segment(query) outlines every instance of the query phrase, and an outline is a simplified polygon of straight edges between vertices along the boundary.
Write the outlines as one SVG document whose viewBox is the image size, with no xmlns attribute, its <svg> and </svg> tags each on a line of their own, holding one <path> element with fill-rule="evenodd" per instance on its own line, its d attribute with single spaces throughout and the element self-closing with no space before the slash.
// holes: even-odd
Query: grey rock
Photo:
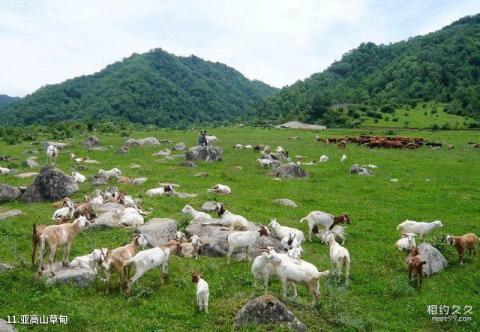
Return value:
<svg viewBox="0 0 480 332">
<path fill-rule="evenodd" d="M 5 273 L 11 271 L 13 268 L 14 267 L 10 265 L 5 263 L 0 263 L 0 273 Z"/>
<path fill-rule="evenodd" d="M 19 173 L 15 175 L 20 178 L 25 178 L 37 176 L 39 174 L 36 172 L 22 172 L 24 173 Z"/>
<path fill-rule="evenodd" d="M 283 178 L 304 178 L 308 177 L 308 174 L 298 165 L 294 163 L 290 162 L 290 163 L 285 164 L 278 167 L 272 170 L 270 173 L 271 176 Z"/>
<path fill-rule="evenodd" d="M 19 189 L 5 184 L 0 184 L 0 202 L 5 202 L 17 200 L 21 195 L 21 193 Z"/>
<path fill-rule="evenodd" d="M 39 166 L 38 162 L 33 159 L 27 159 L 25 162 L 26 166 L 30 168 L 34 168 L 39 167 Z"/>
<path fill-rule="evenodd" d="M 59 200 L 71 195 L 79 189 L 77 184 L 72 177 L 65 175 L 62 171 L 50 166 L 45 166 L 35 179 L 32 185 L 29 186 L 21 198 L 23 202 L 29 203 L 38 202 L 51 202 Z"/>
<path fill-rule="evenodd" d="M 145 177 L 138 177 L 140 178 L 136 178 L 132 180 L 132 184 L 135 185 L 143 185 L 148 179 Z"/>
<path fill-rule="evenodd" d="M 174 151 L 183 151 L 187 149 L 187 147 L 185 143 L 181 142 L 176 144 L 172 147 L 173 152 Z"/>
<path fill-rule="evenodd" d="M 326 130 L 326 126 L 319 125 L 315 125 L 307 124 L 296 121 L 292 121 L 292 122 L 283 123 L 283 124 L 277 126 L 277 128 L 285 128 L 298 129 L 317 130 Z"/>
<path fill-rule="evenodd" d="M 215 257 L 220 256 L 225 256 L 228 251 L 227 237 L 232 231 L 221 225 L 204 225 L 200 222 L 193 222 L 184 229 L 188 236 L 198 235 L 200 239 L 204 244 L 200 249 L 200 254 L 202 255 Z M 261 253 L 258 247 L 261 246 L 271 246 L 276 250 L 281 252 L 284 251 L 278 238 L 271 236 L 261 236 L 258 241 L 251 255 L 255 257 Z M 238 259 L 245 259 L 245 250 L 237 250 L 232 255 Z M 260 229 L 260 225 L 251 222 L 247 230 L 252 230 L 256 231 Z M 218 219 L 215 221 L 221 223 Z"/>
<path fill-rule="evenodd" d="M 0 213 L 0 220 L 3 220 L 12 217 L 17 216 L 22 214 L 22 211 L 17 209 L 13 210 L 11 210 L 4 212 Z"/>
<path fill-rule="evenodd" d="M 204 172 L 199 172 L 201 173 L 197 173 L 193 176 L 198 177 L 205 177 L 209 176 L 209 174 Z"/>
<path fill-rule="evenodd" d="M 3 332 L 15 332 L 17 331 L 14 327 L 13 325 L 7 323 L 5 320 L 1 319 L 0 320 L 0 331 Z"/>
<path fill-rule="evenodd" d="M 88 268 L 74 267 L 63 267 L 61 262 L 54 262 L 54 269 L 55 275 L 51 276 L 49 265 L 45 264 L 46 269 L 44 276 L 45 276 L 47 285 L 53 285 L 57 284 L 64 285 L 72 285 L 77 286 L 83 288 L 89 287 L 93 285 L 95 281 L 95 275 L 92 269 Z"/>
<path fill-rule="evenodd" d="M 306 331 L 306 326 L 298 320 L 294 314 L 279 300 L 275 297 L 271 295 L 263 295 L 247 302 L 237 313 L 235 317 L 235 324 L 238 326 L 249 324 L 279 324 L 284 325 L 295 331 Z"/>
<path fill-rule="evenodd" d="M 201 207 L 202 211 L 209 213 L 210 212 L 215 211 L 216 208 L 218 203 L 214 201 L 208 201 L 204 203 L 203 204 Z"/>
<path fill-rule="evenodd" d="M 150 246 L 158 246 L 175 238 L 178 227 L 176 221 L 172 219 L 168 218 L 153 218 L 143 225 L 139 226 L 135 229 L 135 233 L 143 235 L 147 241 Z"/>
<path fill-rule="evenodd" d="M 423 267 L 424 273 L 428 276 L 437 273 L 441 271 L 448 266 L 448 263 L 444 256 L 434 247 L 428 243 L 421 243 L 417 248 L 421 257 L 427 263 Z"/>
<path fill-rule="evenodd" d="M 56 147 L 57 149 L 62 150 L 69 145 L 68 143 L 53 141 L 48 141 L 44 143 L 44 147 L 45 149 L 50 145 L 52 145 Z"/>
<path fill-rule="evenodd" d="M 194 194 L 181 192 L 177 192 L 175 191 L 172 195 L 179 198 L 193 198 L 198 196 L 198 194 Z"/>
<path fill-rule="evenodd" d="M 349 171 L 352 174 L 357 174 L 361 176 L 369 176 L 373 175 L 373 171 L 370 170 L 370 169 L 357 165 L 359 164 L 355 164 L 353 165 L 352 165 Z"/>
<path fill-rule="evenodd" d="M 92 147 L 97 147 L 102 144 L 101 143 L 99 139 L 95 136 L 89 136 L 89 137 L 85 139 L 82 143 L 83 144 L 85 148 L 90 149 L 94 148 Z"/>
<path fill-rule="evenodd" d="M 168 156 L 172 153 L 171 152 L 169 149 L 166 149 L 162 150 L 152 154 L 152 156 L 156 157 L 159 156 Z"/>
<path fill-rule="evenodd" d="M 289 207 L 296 208 L 298 206 L 295 202 L 291 200 L 286 198 L 281 198 L 283 199 L 275 199 L 273 202 L 277 204 Z"/>
<path fill-rule="evenodd" d="M 108 180 L 107 177 L 102 174 L 98 174 L 91 176 L 91 181 L 94 186 L 95 184 L 95 186 L 108 184 Z"/>
<path fill-rule="evenodd" d="M 129 139 L 124 143 L 124 147 L 141 146 L 154 145 L 158 145 L 161 143 L 154 137 L 146 137 L 148 138 L 138 139 Z"/>
<path fill-rule="evenodd" d="M 223 150 L 221 147 L 215 146 L 196 146 L 187 150 L 186 155 L 186 160 L 192 161 L 197 160 L 201 160 L 209 162 L 214 161 L 222 161 Z"/>
</svg>

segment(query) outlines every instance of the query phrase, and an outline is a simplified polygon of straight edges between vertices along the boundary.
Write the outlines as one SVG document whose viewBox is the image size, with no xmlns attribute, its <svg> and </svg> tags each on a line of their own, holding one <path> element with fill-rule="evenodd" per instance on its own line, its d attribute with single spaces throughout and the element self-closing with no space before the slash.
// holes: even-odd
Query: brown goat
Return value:
<svg viewBox="0 0 480 332">
<path fill-rule="evenodd" d="M 420 289 L 422 287 L 423 275 L 423 265 L 427 263 L 426 262 L 422 260 L 418 250 L 417 247 L 413 247 L 407 259 L 408 264 L 409 280 L 410 281 L 411 281 L 412 275 L 412 273 L 415 278 L 416 284 L 419 284 Z"/>
<path fill-rule="evenodd" d="M 462 266 L 464 263 L 464 258 L 465 250 L 468 250 L 470 254 L 474 254 L 473 255 L 476 259 L 476 249 L 479 239 L 474 233 L 469 233 L 462 236 L 458 236 L 448 235 L 446 237 L 446 243 L 450 245 L 454 245 L 458 251 L 460 263 Z"/>
<path fill-rule="evenodd" d="M 351 222 L 350 218 L 348 214 L 344 212 L 342 215 L 334 217 L 334 221 L 332 224 L 329 228 L 329 230 L 332 230 L 334 226 L 340 223 L 346 222 L 344 223 L 349 224 L 351 223 Z"/>
<path fill-rule="evenodd" d="M 31 256 L 32 266 L 35 266 L 35 258 L 37 246 L 40 246 L 40 238 L 43 231 L 47 225 L 39 225 L 33 224 L 32 227 L 32 252 Z"/>
</svg>

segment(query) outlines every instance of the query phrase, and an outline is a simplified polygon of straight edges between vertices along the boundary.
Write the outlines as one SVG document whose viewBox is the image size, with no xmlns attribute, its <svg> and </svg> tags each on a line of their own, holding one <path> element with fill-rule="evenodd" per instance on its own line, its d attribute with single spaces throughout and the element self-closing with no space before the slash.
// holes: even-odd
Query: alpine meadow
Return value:
<svg viewBox="0 0 480 332">
<path fill-rule="evenodd" d="M 480 331 L 480 260 L 478 256 L 480 225 L 480 14 L 465 16 L 440 29 L 432 28 L 454 5 L 424 3 L 426 21 L 417 26 L 418 14 L 409 9 L 377 20 L 372 9 L 360 12 L 370 21 L 357 34 L 398 40 L 387 44 L 365 41 L 320 70 L 287 86 L 265 76 L 279 57 L 285 64 L 274 71 L 296 73 L 311 64 L 305 54 L 323 55 L 313 44 L 330 33 L 337 42 L 352 42 L 358 4 L 347 1 L 339 23 L 328 23 L 341 12 L 339 4 L 288 4 L 280 0 L 277 10 L 266 16 L 259 3 L 254 16 L 242 17 L 246 4 L 228 4 L 217 2 L 148 4 L 142 0 L 138 8 L 116 2 L 107 23 L 98 20 L 104 4 L 90 3 L 80 10 L 72 3 L 5 4 L 4 31 L 0 35 L 8 53 L 31 70 L 31 79 L 44 76 L 43 82 L 56 82 L 44 70 L 56 75 L 59 68 L 78 67 L 125 49 L 143 49 L 105 67 L 56 83 L 48 83 L 17 98 L 12 87 L 28 85 L 5 66 L 5 90 L 0 92 L 0 331 L 476 331 Z M 65 45 L 47 56 L 33 57 L 40 43 Z M 309 23 L 300 40 L 292 40 L 309 19 L 318 18 L 320 28 Z M 430 32 L 399 41 L 400 30 Z M 385 22 L 405 24 L 372 34 Z M 282 26 L 273 23 L 281 9 L 288 13 Z M 182 53 L 189 46 L 204 53 L 186 56 Z M 285 54 L 268 53 L 279 42 Z M 298 60 L 286 59 L 297 46 Z M 73 53 L 87 51 L 91 53 L 80 60 Z M 246 72 L 245 68 L 259 71 L 264 79 Z M 470 8 L 471 3 L 459 1 L 458 8 Z M 149 37 L 158 45 L 148 51 Z M 31 25 L 24 26 L 19 18 L 27 17 Z M 98 34 L 105 45 L 94 44 Z M 20 47 L 16 40 L 32 41 Z"/>
</svg>

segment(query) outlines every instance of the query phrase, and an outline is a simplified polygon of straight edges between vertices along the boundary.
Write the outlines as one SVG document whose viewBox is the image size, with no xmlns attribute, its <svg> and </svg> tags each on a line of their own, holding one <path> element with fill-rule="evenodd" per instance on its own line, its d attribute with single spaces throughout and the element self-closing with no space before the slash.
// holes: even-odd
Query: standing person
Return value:
<svg viewBox="0 0 480 332">
<path fill-rule="evenodd" d="M 204 146 L 207 146 L 207 141 L 206 137 L 207 131 L 204 131 L 202 134 L 202 144 L 200 145 Z"/>
<path fill-rule="evenodd" d="M 199 134 L 198 141 L 198 145 L 203 146 L 203 134 L 202 130 Z"/>
</svg>

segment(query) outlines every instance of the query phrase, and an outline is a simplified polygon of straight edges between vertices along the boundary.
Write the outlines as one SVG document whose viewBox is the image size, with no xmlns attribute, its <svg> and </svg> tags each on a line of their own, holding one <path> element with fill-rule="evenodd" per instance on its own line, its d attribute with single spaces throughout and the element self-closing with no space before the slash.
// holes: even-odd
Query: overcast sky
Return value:
<svg viewBox="0 0 480 332">
<path fill-rule="evenodd" d="M 442 0 L 411 1 L 381 0 L 288 0 L 240 0 L 236 1 L 198 0 L 101 0 L 85 1 L 0 0 L 0 94 L 24 96 L 47 84 L 57 83 L 76 76 L 92 73 L 135 52 L 141 53 L 157 47 L 178 55 L 196 55 L 205 59 L 224 63 L 235 68 L 251 79 L 258 79 L 277 87 L 289 85 L 324 69 L 345 52 L 358 46 L 361 42 L 390 43 L 436 30 L 464 16 L 480 13 L 480 0 Z"/>
</svg>

